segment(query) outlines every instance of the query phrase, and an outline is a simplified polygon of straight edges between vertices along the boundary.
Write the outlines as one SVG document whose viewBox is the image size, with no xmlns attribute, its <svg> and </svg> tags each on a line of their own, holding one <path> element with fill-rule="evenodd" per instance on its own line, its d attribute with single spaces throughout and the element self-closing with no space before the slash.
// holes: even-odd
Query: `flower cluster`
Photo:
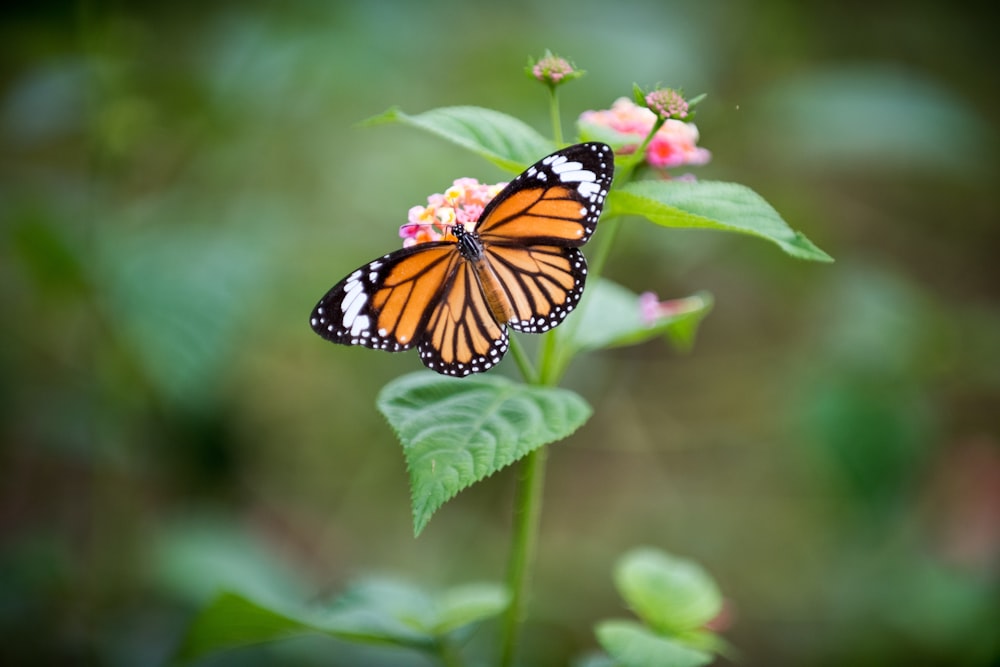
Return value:
<svg viewBox="0 0 1000 667">
<path fill-rule="evenodd" d="M 543 83 L 553 87 L 579 77 L 585 73 L 581 70 L 577 70 L 567 59 L 554 55 L 546 50 L 545 56 L 536 62 L 529 61 L 529 65 L 526 71 L 528 75 Z"/>
<path fill-rule="evenodd" d="M 408 223 L 400 227 L 400 235 L 404 240 L 404 247 L 447 238 L 455 224 L 461 224 L 471 231 L 487 204 L 507 185 L 503 182 L 491 185 L 483 184 L 472 178 L 459 178 L 442 194 L 436 193 L 428 196 L 428 206 L 413 206 L 408 213 Z"/>
<path fill-rule="evenodd" d="M 687 117 L 689 109 L 688 103 L 680 92 L 668 88 L 651 91 L 644 98 L 647 107 L 663 119 L 675 119 L 682 120 Z"/>
<path fill-rule="evenodd" d="M 636 150 L 658 121 L 657 113 L 665 114 L 666 119 L 646 147 L 645 158 L 650 165 L 657 168 L 667 168 L 685 165 L 705 165 L 712 157 L 708 150 L 697 146 L 699 134 L 696 126 L 669 116 L 687 112 L 685 103 L 683 110 L 676 100 L 654 99 L 658 112 L 637 105 L 630 99 L 623 97 L 615 101 L 610 110 L 586 111 L 580 116 L 581 124 L 607 128 L 619 134 L 636 138 L 635 144 L 630 143 L 615 151 L 620 154 L 628 154 Z"/>
</svg>

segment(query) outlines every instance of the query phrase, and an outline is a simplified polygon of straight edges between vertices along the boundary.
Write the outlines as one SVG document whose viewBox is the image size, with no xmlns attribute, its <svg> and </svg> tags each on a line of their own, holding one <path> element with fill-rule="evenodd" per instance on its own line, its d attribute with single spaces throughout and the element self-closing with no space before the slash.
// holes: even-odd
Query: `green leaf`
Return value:
<svg viewBox="0 0 1000 667">
<path fill-rule="evenodd" d="M 517 118 L 489 109 L 471 106 L 440 107 L 412 116 L 395 107 L 379 115 L 363 122 L 367 125 L 398 122 L 428 131 L 472 151 L 507 171 L 518 173 L 537 160 L 555 149 L 554 144 Z"/>
<path fill-rule="evenodd" d="M 459 379 L 446 378 L 431 372 L 421 372 L 402 377 L 388 384 L 379 395 L 377 405 L 401 440 L 410 475 L 415 534 L 419 534 L 437 509 L 464 488 L 489 476 L 545 444 L 568 437 L 591 416 L 591 408 L 580 396 L 568 390 L 519 384 L 496 375 Z"/>
<path fill-rule="evenodd" d="M 669 301 L 662 307 L 660 315 L 651 323 L 644 320 L 638 295 L 612 281 L 602 278 L 589 285 L 580 305 L 575 319 L 555 331 L 562 343 L 576 351 L 600 349 L 638 344 L 665 335 L 681 350 L 690 350 L 699 324 L 712 308 L 713 298 L 706 292 L 700 292 L 688 297 Z"/>
<path fill-rule="evenodd" d="M 705 228 L 736 232 L 757 236 L 775 243 L 787 253 L 795 257 L 808 260 L 830 262 L 832 258 L 816 246 L 800 232 L 792 230 L 773 207 L 752 190 L 739 184 L 709 181 L 645 180 L 625 184 L 609 193 L 605 210 L 605 216 L 634 215 L 646 217 L 655 223 L 666 227 Z"/>
<path fill-rule="evenodd" d="M 380 577 L 367 579 L 352 586 L 337 602 L 335 610 L 367 610 L 372 617 L 394 619 L 422 637 L 442 637 L 459 629 L 498 614 L 509 605 L 509 594 L 506 588 L 496 583 L 482 582 L 459 585 L 434 595 L 408 583 Z"/>
<path fill-rule="evenodd" d="M 510 594 L 507 588 L 495 583 L 474 583 L 451 588 L 436 597 L 437 618 L 432 630 L 435 635 L 442 636 L 463 627 L 500 614 L 510 604 Z"/>
<path fill-rule="evenodd" d="M 171 223 L 162 225 L 126 224 L 106 225 L 96 244 L 93 262 L 100 299 L 119 337 L 126 342 L 154 388 L 176 402 L 198 409 L 210 401 L 231 360 L 242 324 L 252 311 L 245 301 L 232 296 L 261 290 L 272 267 L 267 257 L 277 243 L 271 232 L 241 227 L 239 234 L 224 226 L 206 227 Z"/>
<path fill-rule="evenodd" d="M 346 641 L 427 649 L 433 645 L 434 639 L 388 615 L 379 613 L 360 604 L 346 604 L 327 612 L 310 608 L 294 609 L 266 605 L 235 592 L 224 592 L 199 613 L 191 624 L 176 657 L 179 661 L 186 662 L 216 651 L 282 639 L 297 635 L 312 633 L 325 634 Z"/>
<path fill-rule="evenodd" d="M 309 632 L 311 628 L 307 624 L 262 606 L 242 596 L 232 593 L 223 593 L 199 613 L 189 627 L 182 644 L 176 655 L 177 660 L 184 662 L 190 661 L 209 653 L 220 650 L 239 647 Z"/>
<path fill-rule="evenodd" d="M 309 586 L 284 562 L 232 522 L 211 514 L 160 522 L 153 533 L 144 540 L 147 550 L 142 559 L 150 583 L 171 598 L 193 606 L 205 605 L 222 591 L 237 591 L 257 601 L 273 606 L 296 603 L 308 594 Z"/>
<path fill-rule="evenodd" d="M 709 664 L 714 659 L 711 654 L 688 647 L 669 638 L 656 635 L 646 628 L 632 621 L 612 620 L 599 623 L 595 631 L 600 645 L 623 667 L 696 667 Z"/>
<path fill-rule="evenodd" d="M 386 578 L 371 578 L 354 584 L 328 608 L 294 603 L 263 602 L 257 598 L 230 591 L 218 595 L 193 620 L 177 654 L 179 661 L 189 661 L 212 652 L 276 640 L 303 634 L 324 634 L 344 641 L 376 645 L 390 645 L 427 651 L 433 651 L 442 637 L 502 612 L 509 603 L 509 594 L 502 585 L 491 583 L 473 583 L 454 587 L 434 596 L 410 584 Z"/>
<path fill-rule="evenodd" d="M 645 623 L 658 632 L 673 635 L 681 635 L 700 628 L 719 614 L 722 608 L 722 597 L 714 581 L 699 565 L 691 561 L 675 557 L 655 549 L 641 548 L 627 553 L 617 564 L 614 575 L 616 587 L 632 609 Z"/>
</svg>

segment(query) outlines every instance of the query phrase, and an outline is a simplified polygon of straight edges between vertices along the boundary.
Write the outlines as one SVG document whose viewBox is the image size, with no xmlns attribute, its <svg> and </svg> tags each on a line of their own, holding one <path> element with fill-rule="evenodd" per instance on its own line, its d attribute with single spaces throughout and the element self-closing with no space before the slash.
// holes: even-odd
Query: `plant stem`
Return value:
<svg viewBox="0 0 1000 667">
<path fill-rule="evenodd" d="M 520 465 L 515 502 L 513 534 L 508 563 L 507 584 L 512 598 L 502 621 L 500 667 L 510 667 L 514 662 L 521 630 L 526 614 L 530 578 L 538 539 L 547 453 L 546 445 L 527 454 Z M 531 384 L 553 386 L 558 380 L 560 363 L 557 342 L 551 330 L 543 337 L 537 372 L 515 340 L 511 338 L 511 350 L 526 382 Z M 549 108 L 554 140 L 557 147 L 562 147 L 563 143 L 557 86 L 550 86 Z"/>
<path fill-rule="evenodd" d="M 515 361 L 524 380 L 529 384 L 538 384 L 539 380 L 538 376 L 527 354 L 524 350 L 516 336 L 511 334 L 509 340 L 509 347 Z"/>
<path fill-rule="evenodd" d="M 549 106 L 550 114 L 550 118 L 553 130 L 553 139 L 556 146 L 561 148 L 563 144 L 563 140 L 561 126 L 561 118 L 560 114 L 558 94 L 555 86 L 550 86 L 550 102 Z"/>
<path fill-rule="evenodd" d="M 531 569 L 537 544 L 541 510 L 547 448 L 543 446 L 529 453 L 521 463 L 516 493 L 513 540 L 508 567 L 507 581 L 512 600 L 503 618 L 500 667 L 509 667 L 513 665 L 522 624 L 526 615 L 527 601 Z"/>
<path fill-rule="evenodd" d="M 607 259 L 614 244 L 619 231 L 621 218 L 616 216 L 606 221 L 602 224 L 602 234 L 594 256 L 590 263 L 587 276 L 588 280 L 595 280 L 600 277 L 603 272 Z"/>
</svg>

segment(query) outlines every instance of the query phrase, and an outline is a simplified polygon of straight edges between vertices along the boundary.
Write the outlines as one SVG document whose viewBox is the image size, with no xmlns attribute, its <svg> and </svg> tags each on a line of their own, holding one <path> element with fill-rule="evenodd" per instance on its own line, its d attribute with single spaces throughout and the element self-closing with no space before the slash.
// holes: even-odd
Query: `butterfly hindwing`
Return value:
<svg viewBox="0 0 1000 667">
<path fill-rule="evenodd" d="M 577 304 L 583 292 L 587 270 L 586 261 L 580 249 L 551 246 L 529 246 L 495 245 L 486 249 L 492 268 L 500 280 L 513 308 L 513 318 L 507 322 L 515 330 L 530 333 L 542 333 L 561 323 Z"/>
<path fill-rule="evenodd" d="M 499 362 L 508 348 L 508 337 L 505 325 L 496 321 L 491 312 L 469 261 L 463 261 L 456 269 L 452 279 L 446 284 L 429 315 L 424 333 L 418 343 L 418 349 L 422 362 L 429 368 L 445 375 L 462 376 L 487 370 Z"/>
</svg>

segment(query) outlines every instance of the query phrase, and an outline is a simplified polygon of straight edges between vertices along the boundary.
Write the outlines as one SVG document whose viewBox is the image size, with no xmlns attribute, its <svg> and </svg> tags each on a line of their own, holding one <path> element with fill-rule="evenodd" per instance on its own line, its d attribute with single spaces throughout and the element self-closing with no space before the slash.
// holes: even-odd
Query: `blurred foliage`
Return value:
<svg viewBox="0 0 1000 667">
<path fill-rule="evenodd" d="M 992 25 L 971 8 L 947 3 L 735 3 L 517 1 L 490 13 L 476 3 L 287 3 L 23 3 L 0 20 L 0 459 L 0 662 L 7 664 L 159 664 L 177 648 L 192 610 L 237 575 L 317 600 L 359 574 L 390 570 L 435 588 L 501 576 L 511 502 L 509 472 L 467 490 L 413 540 L 403 460 L 373 401 L 385 382 L 420 366 L 416 357 L 326 346 L 307 329 L 314 301 L 347 269 L 393 246 L 406 210 L 461 175 L 498 180 L 503 173 L 479 158 L 407 128 L 354 126 L 396 104 L 414 112 L 464 103 L 498 109 L 546 131 L 544 93 L 520 74 L 526 58 L 551 48 L 589 72 L 562 97 L 566 119 L 657 81 L 710 95 L 697 108 L 702 141 L 715 158 L 698 176 L 747 184 L 839 261 L 832 265 L 800 264 L 755 239 L 625 224 L 606 273 L 625 287 L 670 298 L 708 289 L 715 302 L 691 354 L 679 356 L 657 343 L 593 356 L 570 370 L 571 385 L 595 407 L 595 418 L 571 440 L 552 449 L 528 650 L 540 664 L 562 664 L 598 648 L 590 627 L 622 611 L 608 574 L 618 555 L 640 542 L 683 553 L 713 573 L 733 615 L 728 637 L 746 665 L 830 664 L 990 665 L 1000 659 L 1000 302 L 996 76 Z M 294 640 L 211 659 L 211 664 L 415 664 L 409 654 L 360 652 L 333 639 Z M 229 558 L 222 542 L 261 555 L 245 568 Z"/>
</svg>

